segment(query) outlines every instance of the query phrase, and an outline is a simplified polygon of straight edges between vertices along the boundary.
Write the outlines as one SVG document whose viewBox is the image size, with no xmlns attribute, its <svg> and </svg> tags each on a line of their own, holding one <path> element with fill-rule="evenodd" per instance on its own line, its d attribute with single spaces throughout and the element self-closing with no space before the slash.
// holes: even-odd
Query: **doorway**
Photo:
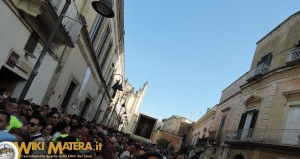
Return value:
<svg viewBox="0 0 300 159">
<path fill-rule="evenodd" d="M 71 82 L 65 95 L 63 101 L 61 105 L 62 110 L 65 110 L 67 107 L 74 91 L 77 85 L 75 82 L 71 81 Z"/>
<path fill-rule="evenodd" d="M 6 68 L 2 66 L 2 68 L 0 70 L 0 88 L 3 88 L 7 90 L 7 92 L 11 91 L 10 92 L 12 95 L 17 85 L 20 81 L 25 81 L 25 80 L 13 72 Z"/>
<path fill-rule="evenodd" d="M 84 106 L 81 111 L 80 114 L 81 117 L 83 117 L 87 108 L 88 108 L 91 103 L 91 100 L 88 98 L 87 97 L 84 105 Z"/>
</svg>

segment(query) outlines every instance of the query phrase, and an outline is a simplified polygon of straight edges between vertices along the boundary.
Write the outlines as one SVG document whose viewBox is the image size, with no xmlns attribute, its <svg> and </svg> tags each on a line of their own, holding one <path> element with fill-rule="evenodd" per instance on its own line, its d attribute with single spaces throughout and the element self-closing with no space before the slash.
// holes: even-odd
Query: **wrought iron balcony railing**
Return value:
<svg viewBox="0 0 300 159">
<path fill-rule="evenodd" d="M 289 51 L 288 51 L 286 60 L 286 64 L 288 65 L 292 65 L 298 63 L 300 63 L 300 47 L 293 49 Z"/>
<path fill-rule="evenodd" d="M 222 137 L 223 141 L 228 142 L 252 142 L 269 144 L 278 145 L 300 146 L 300 129 L 238 129 L 240 130 L 235 130 L 227 131 L 224 133 Z"/>
<path fill-rule="evenodd" d="M 65 30 L 68 34 L 73 44 L 75 44 L 80 33 L 81 28 L 82 26 L 82 22 L 80 18 L 77 10 L 76 5 L 74 1 L 71 1 L 71 3 L 65 15 L 65 17 L 62 22 L 63 27 L 64 25 Z M 59 0 L 50 0 L 50 2 L 52 5 L 54 10 L 56 11 L 57 15 L 59 15 L 64 5 L 65 1 Z"/>
<path fill-rule="evenodd" d="M 39 34 L 45 35 L 49 34 L 57 21 L 60 14 L 65 4 L 66 4 L 66 0 L 23 0 L 17 3 L 19 1 L 12 1 L 16 7 L 25 12 L 24 17 L 27 21 L 29 21 L 31 25 L 34 25 L 35 31 Z M 63 22 L 62 20 L 61 26 L 55 37 L 54 41 L 59 42 L 56 44 L 63 44 L 72 47 L 76 46 L 75 45 L 83 25 L 82 19 L 79 14 L 74 0 L 71 0 L 71 3 L 68 8 L 67 12 L 63 15 L 64 17 Z"/>
<path fill-rule="evenodd" d="M 260 77 L 267 73 L 269 69 L 269 65 L 265 64 L 266 63 L 262 63 L 259 65 L 254 69 L 248 72 L 248 81 L 251 81 L 252 80 Z"/>
</svg>

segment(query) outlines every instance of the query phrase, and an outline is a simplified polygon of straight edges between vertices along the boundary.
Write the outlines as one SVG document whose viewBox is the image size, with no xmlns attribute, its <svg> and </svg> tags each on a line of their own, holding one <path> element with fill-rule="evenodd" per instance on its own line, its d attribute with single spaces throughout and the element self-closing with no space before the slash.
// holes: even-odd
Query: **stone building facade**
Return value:
<svg viewBox="0 0 300 159">
<path fill-rule="evenodd" d="M 60 17 L 60 13 L 68 1 L 69 3 L 68 9 L 64 17 L 45 57 L 24 99 L 32 98 L 32 102 L 40 105 L 47 104 L 51 107 L 55 107 L 70 114 L 76 114 L 88 120 L 95 120 L 100 124 L 104 119 L 106 110 L 111 108 L 113 104 L 117 102 L 118 98 L 112 98 L 113 91 L 112 86 L 118 82 L 125 84 L 124 57 L 124 0 L 113 0 L 113 10 L 115 14 L 115 18 L 106 18 L 96 12 L 92 7 L 92 0 L 79 1 L 65 0 L 47 0 L 43 1 L 19 0 L 4 0 L 0 2 L 1 15 L 0 13 L 0 45 L 2 51 L 0 55 L 0 86 L 10 91 L 13 97 L 19 98 L 22 91 L 36 63 L 37 59 L 40 55 L 53 28 Z M 117 97 L 124 92 L 117 91 Z M 125 87 L 123 91 L 128 92 Z"/>
<path fill-rule="evenodd" d="M 193 122 L 183 117 L 177 116 L 178 115 L 174 115 L 166 119 L 163 119 L 163 125 L 156 130 L 155 131 L 152 140 L 156 144 L 158 140 L 163 139 L 164 139 L 170 142 L 170 146 L 172 145 L 175 149 L 177 151 L 181 149 L 181 147 L 186 140 L 189 133 L 191 129 Z"/>
<path fill-rule="evenodd" d="M 289 17 L 264 37 L 258 41 L 250 70 L 223 91 L 220 102 L 216 108 L 216 116 L 211 126 L 209 133 L 211 141 L 207 143 L 205 155 L 206 158 L 226 159 L 267 159 L 271 158 L 282 159 L 294 159 L 299 158 L 300 154 L 300 121 L 300 64 L 300 11 Z"/>
</svg>

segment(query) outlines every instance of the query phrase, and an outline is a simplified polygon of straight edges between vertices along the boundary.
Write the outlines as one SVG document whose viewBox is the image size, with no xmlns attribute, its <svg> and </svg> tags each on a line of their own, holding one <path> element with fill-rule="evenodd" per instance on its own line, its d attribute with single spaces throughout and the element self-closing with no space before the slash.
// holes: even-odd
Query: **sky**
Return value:
<svg viewBox="0 0 300 159">
<path fill-rule="evenodd" d="M 124 0 L 125 43 L 125 76 L 136 91 L 142 87 L 144 83 L 148 81 L 148 87 L 139 110 L 142 113 L 158 119 L 160 121 L 173 115 L 181 116 L 193 121 L 205 114 L 206 110 L 218 104 L 223 90 L 248 71 L 249 71 L 254 54 L 257 42 L 277 26 L 291 15 L 300 11 L 300 0 L 251 0 L 246 1 L 234 0 L 143 0 Z"/>
</svg>

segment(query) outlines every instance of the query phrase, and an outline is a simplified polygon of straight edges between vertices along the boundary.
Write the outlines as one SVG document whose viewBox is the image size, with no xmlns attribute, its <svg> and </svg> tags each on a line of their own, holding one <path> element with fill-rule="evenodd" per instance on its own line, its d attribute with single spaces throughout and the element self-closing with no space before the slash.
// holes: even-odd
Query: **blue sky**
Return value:
<svg viewBox="0 0 300 159">
<path fill-rule="evenodd" d="M 206 109 L 218 104 L 223 90 L 250 69 L 251 62 L 255 51 L 256 43 L 259 40 L 291 15 L 300 10 L 300 0 L 259 0 L 243 1 L 233 0 L 229 1 L 213 0 L 189 0 L 185 1 L 173 0 L 125 0 L 125 76 L 137 91 L 147 81 L 149 81 L 149 86 L 139 111 L 145 114 L 156 118 L 160 120 L 176 115 L 185 117 L 193 121 L 203 115 L 206 111 Z"/>
</svg>

